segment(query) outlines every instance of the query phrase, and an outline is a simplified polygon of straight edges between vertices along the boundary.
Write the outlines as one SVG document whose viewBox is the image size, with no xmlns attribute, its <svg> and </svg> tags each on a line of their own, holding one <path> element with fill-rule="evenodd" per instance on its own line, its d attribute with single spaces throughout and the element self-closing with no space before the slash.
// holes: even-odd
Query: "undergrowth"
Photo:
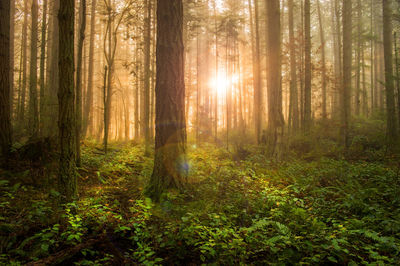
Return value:
<svg viewBox="0 0 400 266">
<path fill-rule="evenodd" d="M 271 161 L 255 148 L 238 159 L 227 150 L 210 145 L 189 146 L 190 188 L 184 195 L 173 191 L 164 194 L 161 203 L 157 205 L 142 196 L 142 192 L 151 173 L 153 160 L 145 156 L 142 145 L 114 145 L 107 156 L 103 154 L 94 142 L 87 142 L 83 148 L 82 160 L 83 166 L 79 171 L 79 200 L 66 206 L 61 211 L 53 203 L 58 192 L 50 188 L 38 190 L 35 186 L 25 183 L 19 179 L 5 178 L 0 181 L 0 254 L 0 265 L 21 265 L 28 262 L 52 259 L 54 264 L 61 263 L 65 265 L 108 265 L 135 264 L 148 265 L 171 264 L 267 264 L 280 265 L 303 264 L 400 265 L 400 180 L 398 167 L 384 160 L 372 162 L 358 158 L 354 160 L 324 156 L 310 160 L 310 156 L 278 162 Z"/>
</svg>

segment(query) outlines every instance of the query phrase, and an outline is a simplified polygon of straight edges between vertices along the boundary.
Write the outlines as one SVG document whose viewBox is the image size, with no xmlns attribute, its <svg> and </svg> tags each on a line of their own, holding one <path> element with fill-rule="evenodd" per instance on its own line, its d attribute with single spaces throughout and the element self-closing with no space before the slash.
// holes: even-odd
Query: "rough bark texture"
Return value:
<svg viewBox="0 0 400 266">
<path fill-rule="evenodd" d="M 347 148 L 349 145 L 349 130 L 350 108 L 351 89 L 352 67 L 352 17 L 352 4 L 351 0 L 347 0 L 343 2 L 342 16 L 343 14 L 343 77 L 342 102 L 342 130 L 341 134 L 344 139 L 344 143 Z"/>
<path fill-rule="evenodd" d="M 387 136 L 389 142 L 394 142 L 397 138 L 397 126 L 396 122 L 394 89 L 393 68 L 393 59 L 392 28 L 392 17 L 391 0 L 383 0 L 383 28 L 384 50 L 385 75 L 386 95 L 386 102 L 387 124 Z"/>
<path fill-rule="evenodd" d="M 153 173 L 146 193 L 155 200 L 159 199 L 162 192 L 170 188 L 183 189 L 187 172 L 187 165 L 185 153 L 186 139 L 185 112 L 184 58 L 183 36 L 183 9 L 182 0 L 158 0 L 157 17 L 157 47 L 156 58 L 157 62 L 156 91 L 156 124 L 155 147 L 155 156 Z"/>
<path fill-rule="evenodd" d="M 2 0 L 0 3 L 0 155 L 6 156 L 8 155 L 11 143 L 10 97 L 10 28 L 10 0 Z"/>
<path fill-rule="evenodd" d="M 77 195 L 77 181 L 75 169 L 75 121 L 74 98 L 74 5 L 75 0 L 61 0 L 58 17 L 59 27 L 59 73 L 64 73 L 59 76 L 59 90 L 58 94 L 59 110 L 59 121 L 60 157 L 58 183 L 62 199 L 61 200 L 65 202 L 69 202 L 75 199 Z"/>
</svg>

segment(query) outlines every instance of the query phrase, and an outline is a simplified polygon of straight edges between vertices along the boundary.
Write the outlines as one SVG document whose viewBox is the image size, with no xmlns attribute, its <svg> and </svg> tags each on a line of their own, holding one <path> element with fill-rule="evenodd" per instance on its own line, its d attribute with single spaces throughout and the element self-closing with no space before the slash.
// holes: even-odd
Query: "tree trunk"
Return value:
<svg viewBox="0 0 400 266">
<path fill-rule="evenodd" d="M 254 93 L 254 104 L 253 111 L 255 127 L 255 131 L 256 139 L 257 143 L 260 143 L 261 139 L 262 122 L 263 102 L 263 96 L 261 80 L 261 69 L 260 62 L 261 58 L 260 51 L 260 47 L 259 24 L 259 19 L 258 0 L 254 0 L 255 12 L 255 30 L 254 28 L 255 34 L 255 57 L 253 63 L 253 71 Z"/>
<path fill-rule="evenodd" d="M 6 158 L 7 158 L 11 147 L 11 123 L 10 110 L 11 112 L 10 103 L 10 33 L 10 0 L 2 0 L 0 3 L 0 154 Z"/>
<path fill-rule="evenodd" d="M 22 60 L 22 82 L 21 95 L 19 104 L 18 119 L 19 128 L 22 128 L 24 123 L 25 117 L 25 105 L 26 97 L 27 75 L 27 41 L 28 13 L 28 0 L 24 0 L 24 20 L 22 28 L 22 45 L 21 52 Z"/>
<path fill-rule="evenodd" d="M 186 139 L 185 114 L 184 56 L 184 51 L 182 34 L 183 24 L 183 9 L 182 0 L 158 0 L 157 17 L 157 66 L 156 89 L 156 120 L 155 153 L 154 168 L 146 194 L 155 200 L 159 199 L 163 191 L 170 188 L 183 189 L 185 185 L 187 172 L 187 165 L 185 153 Z"/>
<path fill-rule="evenodd" d="M 36 138 L 38 135 L 39 123 L 38 116 L 39 118 L 38 108 L 37 85 L 37 55 L 38 33 L 38 7 L 37 0 L 32 0 L 31 19 L 31 43 L 30 76 L 29 111 L 29 132 L 31 138 Z"/>
<path fill-rule="evenodd" d="M 395 109 L 394 87 L 393 72 L 393 60 L 392 29 L 392 5 L 391 0 L 383 0 L 383 27 L 384 49 L 385 78 L 386 94 L 386 100 L 387 128 L 387 132 L 388 142 L 391 143 L 395 142 L 397 139 L 397 127 Z"/>
<path fill-rule="evenodd" d="M 57 105 L 57 97 L 59 89 L 59 69 L 58 65 L 59 59 L 59 28 L 57 15 L 59 11 L 60 4 L 60 0 L 53 0 L 52 3 L 52 13 L 50 18 L 52 22 L 50 25 L 52 34 L 49 37 L 51 44 L 48 50 L 48 57 L 50 61 L 50 65 L 48 75 L 49 78 L 47 80 L 48 85 L 47 86 L 49 98 L 48 115 L 49 122 L 47 126 L 47 132 L 53 136 L 57 135 L 57 118 L 56 120 L 58 110 Z"/>
<path fill-rule="evenodd" d="M 47 18 L 47 8 L 48 2 L 49 1 L 45 0 L 43 2 L 43 14 L 42 18 L 41 35 L 41 43 L 40 70 L 40 121 L 39 119 L 40 124 L 39 131 L 40 129 L 40 133 L 43 137 L 43 135 L 44 134 L 43 129 L 45 117 L 46 112 L 45 111 L 45 77 L 45 64 L 46 52 L 46 48 Z"/>
<path fill-rule="evenodd" d="M 76 108 L 76 126 L 75 130 L 76 130 L 75 134 L 76 142 L 76 163 L 79 168 L 81 164 L 81 152 L 80 147 L 82 124 L 82 78 L 83 48 L 85 36 L 86 22 L 86 0 L 80 0 L 80 12 L 79 16 L 80 16 L 79 20 L 80 24 L 79 26 L 78 47 L 76 75 L 76 96 L 75 100 Z"/>
<path fill-rule="evenodd" d="M 312 70 L 311 67 L 311 29 L 310 18 L 311 14 L 310 9 L 310 0 L 304 0 L 304 21 L 305 43 L 305 78 L 304 83 L 305 81 L 304 94 L 304 128 L 305 132 L 309 132 L 311 125 L 311 84 L 312 80 L 311 75 Z"/>
<path fill-rule="evenodd" d="M 144 67 L 144 93 L 143 106 L 144 116 L 142 120 L 142 130 L 144 134 L 145 140 L 145 154 L 147 157 L 150 153 L 150 129 L 149 125 L 150 119 L 150 80 L 151 76 L 150 69 L 151 40 L 151 10 L 152 12 L 151 4 L 151 0 L 146 0 L 147 16 L 145 22 L 145 34 Z"/>
<path fill-rule="evenodd" d="M 344 140 L 345 147 L 348 148 L 350 143 L 349 142 L 349 131 L 350 109 L 351 88 L 352 72 L 352 4 L 351 0 L 347 0 L 343 2 L 342 12 L 343 20 L 343 80 L 342 103 L 342 129 L 341 136 L 343 136 Z"/>
<path fill-rule="evenodd" d="M 294 17 L 293 19 L 294 7 L 293 0 L 289 0 L 288 5 L 289 9 L 289 13 L 288 17 L 289 21 L 288 23 L 289 27 L 289 35 L 290 57 L 290 94 L 289 121 L 288 121 L 290 129 L 293 129 L 293 133 L 297 131 L 299 127 L 299 117 L 298 100 L 297 77 L 297 71 L 296 52 L 294 32 Z"/>
<path fill-rule="evenodd" d="M 10 117 L 13 117 L 13 113 L 14 111 L 13 107 L 14 103 L 14 73 L 15 67 L 14 52 L 15 46 L 14 48 L 15 36 L 15 1 L 11 1 L 10 4 Z"/>
<path fill-rule="evenodd" d="M 395 59 L 396 73 L 396 77 L 397 83 L 396 81 L 397 89 L 397 98 L 398 96 L 397 102 L 398 120 L 398 128 L 400 128 L 400 78 L 399 61 L 398 54 L 397 41 L 396 32 L 394 35 L 394 39 L 395 51 L 394 49 L 395 55 Z"/>
<path fill-rule="evenodd" d="M 322 22 L 322 18 L 320 4 L 319 0 L 317 0 L 318 17 L 319 21 L 320 31 L 321 51 L 321 61 L 322 67 L 321 65 L 322 71 L 321 70 L 322 78 L 322 117 L 323 121 L 326 121 L 327 117 L 327 82 L 326 65 L 325 60 L 326 62 L 325 49 L 325 39 L 323 26 Z"/>
<path fill-rule="evenodd" d="M 59 77 L 59 90 L 58 94 L 59 108 L 59 120 L 60 158 L 58 181 L 59 191 L 61 195 L 61 202 L 72 202 L 77 196 L 77 181 L 75 167 L 75 136 L 74 138 L 75 128 L 74 89 L 74 12 L 75 0 L 61 0 L 58 16 L 59 28 L 59 73 L 63 73 Z"/>
<path fill-rule="evenodd" d="M 267 66 L 268 72 L 267 77 L 268 85 L 268 137 L 267 141 L 269 150 L 268 153 L 272 156 L 278 157 L 281 150 L 280 144 L 281 145 L 284 122 L 282 111 L 281 74 L 281 39 L 280 0 L 266 0 L 267 16 L 267 26 L 268 32 L 267 41 L 268 57 Z"/>
<path fill-rule="evenodd" d="M 357 66 L 356 73 L 356 87 L 354 103 L 355 104 L 354 111 L 356 116 L 359 116 L 360 114 L 361 101 L 360 97 L 361 93 L 361 46 L 362 39 L 361 41 L 362 29 L 362 20 L 361 22 L 362 17 L 361 0 L 357 0 L 357 39 L 356 60 L 356 68 Z"/>
<path fill-rule="evenodd" d="M 91 128 L 93 123 L 93 92 L 94 67 L 94 57 L 95 41 L 96 19 L 96 6 L 97 0 L 92 0 L 91 11 L 90 33 L 89 50 L 88 67 L 87 90 L 85 100 L 83 116 L 83 126 L 82 135 L 85 136 L 87 135 L 88 128 Z"/>
</svg>

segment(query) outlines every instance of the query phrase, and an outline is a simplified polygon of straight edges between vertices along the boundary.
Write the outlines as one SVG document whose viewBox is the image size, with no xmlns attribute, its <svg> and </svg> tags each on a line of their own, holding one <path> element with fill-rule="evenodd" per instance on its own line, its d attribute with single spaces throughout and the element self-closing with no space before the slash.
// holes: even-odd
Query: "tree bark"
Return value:
<svg viewBox="0 0 400 266">
<path fill-rule="evenodd" d="M 392 5 L 391 0 L 383 0 L 383 25 L 384 53 L 385 75 L 386 99 L 387 128 L 387 132 L 388 142 L 391 143 L 395 142 L 397 139 L 397 126 L 395 110 L 394 86 L 393 73 L 393 59 L 392 28 Z"/>
<path fill-rule="evenodd" d="M 289 0 L 288 4 L 289 12 L 288 16 L 289 34 L 290 58 L 290 96 L 289 119 L 288 124 L 289 122 L 289 128 L 296 132 L 299 127 L 299 118 L 298 99 L 297 76 L 297 71 L 296 52 L 295 48 L 294 25 L 294 17 L 293 15 L 294 11 L 294 7 L 293 0 Z"/>
<path fill-rule="evenodd" d="M 322 118 L 325 122 L 327 118 L 327 76 L 326 65 L 325 44 L 324 27 L 323 27 L 321 11 L 320 4 L 319 0 L 317 0 L 317 6 L 319 23 L 320 31 L 321 51 L 321 65 L 322 72 L 321 70 L 322 80 Z"/>
<path fill-rule="evenodd" d="M 255 12 L 255 30 L 254 28 L 255 34 L 255 56 L 253 64 L 253 71 L 254 93 L 254 104 L 253 111 L 255 127 L 255 131 L 256 139 L 257 143 L 260 143 L 261 139 L 262 122 L 263 102 L 263 94 L 261 80 L 261 71 L 260 62 L 261 58 L 260 51 L 260 47 L 259 24 L 259 19 L 258 0 L 254 0 Z"/>
<path fill-rule="evenodd" d="M 58 16 L 59 28 L 59 72 L 63 74 L 59 76 L 59 90 L 58 94 L 59 110 L 59 122 L 60 158 L 58 180 L 59 191 L 61 195 L 61 202 L 72 202 L 77 196 L 77 182 L 75 166 L 75 119 L 74 96 L 74 20 L 75 0 L 61 0 Z"/>
<path fill-rule="evenodd" d="M 43 131 L 44 127 L 45 113 L 46 115 L 45 108 L 45 83 L 45 68 L 46 48 L 47 18 L 47 8 L 48 2 L 49 1 L 45 0 L 43 2 L 43 14 L 42 18 L 41 35 L 41 39 L 40 72 L 40 119 L 39 121 L 40 125 L 39 127 L 40 133 L 43 137 L 44 132 Z"/>
<path fill-rule="evenodd" d="M 83 116 L 83 126 L 82 135 L 86 137 L 88 129 L 92 127 L 93 119 L 93 103 L 94 105 L 93 98 L 93 90 L 94 68 L 94 55 L 95 41 L 96 19 L 96 8 L 97 0 L 92 0 L 91 10 L 90 33 L 89 49 L 88 68 L 87 88 Z"/>
<path fill-rule="evenodd" d="M 183 34 L 183 9 L 182 0 L 157 0 L 157 56 L 156 97 L 156 121 L 155 152 L 154 169 L 147 189 L 146 194 L 157 201 L 164 190 L 171 188 L 181 190 L 185 187 L 187 171 L 187 165 L 185 152 L 186 140 L 185 111 L 184 59 Z"/>
<path fill-rule="evenodd" d="M 268 88 L 268 140 L 267 141 L 270 155 L 275 156 L 279 156 L 282 133 L 283 133 L 284 119 L 282 112 L 281 74 L 281 39 L 280 0 L 266 0 L 267 16 L 267 22 L 268 34 L 267 39 L 268 59 L 267 64 L 268 74 L 267 73 Z"/>
<path fill-rule="evenodd" d="M 76 96 L 75 100 L 76 108 L 76 113 L 75 111 L 76 116 L 75 120 L 76 120 L 75 136 L 76 140 L 76 163 L 79 168 L 81 164 L 81 151 L 80 147 L 82 124 L 82 80 L 83 48 L 85 36 L 86 22 L 86 0 L 80 0 L 80 12 L 79 16 L 80 16 L 79 20 L 80 24 L 79 26 L 78 55 L 77 53 L 78 58 L 76 72 Z"/>
<path fill-rule="evenodd" d="M 147 16 L 145 22 L 145 34 L 144 67 L 144 87 L 143 112 L 144 115 L 142 121 L 142 130 L 144 134 L 145 142 L 145 154 L 147 157 L 150 153 L 150 128 L 149 124 L 150 120 L 150 77 L 151 79 L 150 70 L 150 64 L 151 42 L 151 0 L 146 0 Z"/>
<path fill-rule="evenodd" d="M 347 149 L 349 146 L 349 131 L 350 109 L 351 88 L 352 68 L 352 4 L 351 0 L 347 0 L 343 2 L 342 12 L 343 20 L 343 80 L 342 103 L 342 130 L 341 135 L 344 139 L 344 144 Z"/>
<path fill-rule="evenodd" d="M 311 15 L 310 6 L 310 0 L 304 0 L 304 21 L 305 43 L 305 76 L 304 80 L 305 84 L 304 93 L 304 128 L 305 132 L 309 132 L 311 125 L 311 84 L 312 80 L 311 73 L 312 72 L 311 65 L 311 28 L 310 19 Z"/>
<path fill-rule="evenodd" d="M 11 145 L 11 128 L 10 87 L 10 17 L 10 0 L 2 0 L 0 3 L 0 154 L 6 158 L 8 157 Z"/>
<path fill-rule="evenodd" d="M 30 77 L 30 82 L 29 105 L 29 132 L 31 138 L 35 138 L 38 136 L 39 124 L 38 100 L 37 93 L 37 55 L 38 33 L 38 7 L 37 0 L 33 0 L 32 2 L 31 17 L 32 21 L 31 26 L 31 42 Z"/>
</svg>

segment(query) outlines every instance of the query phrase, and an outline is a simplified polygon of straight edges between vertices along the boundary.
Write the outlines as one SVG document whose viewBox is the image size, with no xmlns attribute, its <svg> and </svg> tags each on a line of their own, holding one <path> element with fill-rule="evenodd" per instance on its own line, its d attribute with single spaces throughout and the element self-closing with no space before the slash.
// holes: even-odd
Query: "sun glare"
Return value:
<svg viewBox="0 0 400 266">
<path fill-rule="evenodd" d="M 213 89 L 215 91 L 220 95 L 226 94 L 225 93 L 227 89 L 230 84 L 230 80 L 229 80 L 224 76 L 218 76 L 218 77 L 211 80 L 210 85 Z"/>
</svg>

